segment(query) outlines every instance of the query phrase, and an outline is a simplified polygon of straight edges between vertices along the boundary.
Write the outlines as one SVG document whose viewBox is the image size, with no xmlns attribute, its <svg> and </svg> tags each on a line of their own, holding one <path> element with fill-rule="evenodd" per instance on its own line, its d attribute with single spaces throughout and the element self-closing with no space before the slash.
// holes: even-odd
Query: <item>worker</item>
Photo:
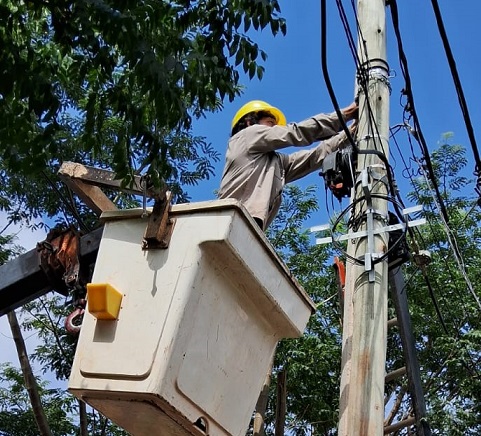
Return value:
<svg viewBox="0 0 481 436">
<path fill-rule="evenodd" d="M 347 135 L 341 129 L 341 123 L 336 113 L 316 115 L 298 123 L 287 123 L 285 115 L 277 108 L 264 101 L 256 100 L 247 103 L 238 110 L 233 119 L 231 126 L 232 130 L 228 145 L 224 170 L 218 195 L 220 199 L 231 198 L 239 200 L 264 231 L 274 219 L 280 207 L 283 188 L 285 184 L 301 178 L 308 174 L 320 169 L 326 155 L 348 144 Z M 341 110 L 345 122 L 357 119 L 358 105 L 354 101 L 352 104 Z M 290 146 L 307 146 L 322 140 L 316 147 L 287 154 L 276 152 Z M 349 128 L 354 132 L 356 120 Z"/>
</svg>

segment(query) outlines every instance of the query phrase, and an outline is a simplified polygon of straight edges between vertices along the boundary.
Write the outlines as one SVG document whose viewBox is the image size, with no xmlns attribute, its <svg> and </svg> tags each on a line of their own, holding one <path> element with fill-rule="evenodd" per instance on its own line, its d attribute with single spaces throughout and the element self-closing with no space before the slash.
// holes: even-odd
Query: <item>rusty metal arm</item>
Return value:
<svg viewBox="0 0 481 436">
<path fill-rule="evenodd" d="M 0 267 L 0 316 L 25 304 L 43 295 L 52 290 L 52 286 L 46 274 L 41 268 L 39 264 L 39 256 L 37 249 L 33 249 L 1 266 Z M 91 265 L 95 262 L 99 246 L 103 228 L 99 228 L 80 238 L 80 261 Z"/>
<path fill-rule="evenodd" d="M 116 189 L 128 193 L 136 195 L 143 195 L 145 193 L 149 198 L 153 198 L 167 191 L 165 184 L 160 190 L 153 189 L 152 187 L 148 187 L 145 191 L 143 185 L 141 176 L 135 176 L 131 186 L 123 186 L 121 179 L 115 179 L 115 173 L 109 170 L 96 168 L 73 162 L 64 162 L 61 166 L 58 172 L 59 177 L 64 181 L 74 180 L 83 182 L 83 183 L 96 186 L 100 188 Z"/>
<path fill-rule="evenodd" d="M 115 179 L 115 174 L 108 170 L 95 168 L 72 162 L 64 162 L 58 172 L 59 177 L 98 215 L 107 211 L 117 210 L 115 204 L 102 192 L 101 188 L 117 189 L 131 194 L 154 198 L 155 202 L 149 220 L 142 245 L 143 249 L 160 248 L 167 248 L 171 237 L 175 221 L 169 217 L 172 196 L 164 182 L 159 190 L 147 185 L 148 181 L 139 176 L 135 176 L 131 186 L 123 186 L 121 180 Z"/>
<path fill-rule="evenodd" d="M 135 195 L 144 195 L 150 198 L 164 197 L 167 191 L 165 183 L 159 190 L 149 186 L 144 186 L 143 180 L 141 176 L 135 176 L 131 186 L 124 186 L 121 180 L 115 178 L 115 173 L 109 170 L 96 168 L 73 162 L 64 162 L 61 166 L 58 172 L 60 179 L 76 193 L 83 202 L 99 215 L 103 212 L 118 209 L 115 205 L 105 194 L 101 188 L 114 189 Z"/>
</svg>

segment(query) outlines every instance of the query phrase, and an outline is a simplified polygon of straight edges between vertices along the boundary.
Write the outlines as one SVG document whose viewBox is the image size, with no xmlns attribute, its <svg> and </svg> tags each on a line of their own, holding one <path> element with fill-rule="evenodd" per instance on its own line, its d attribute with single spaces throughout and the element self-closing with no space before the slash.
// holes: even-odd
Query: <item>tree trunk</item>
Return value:
<svg viewBox="0 0 481 436">
<path fill-rule="evenodd" d="M 41 436 L 51 436 L 50 428 L 42 405 L 35 378 L 33 374 L 27 353 L 25 344 L 19 324 L 16 315 L 14 311 L 10 311 L 7 315 L 14 341 L 16 346 L 20 364 L 23 375 L 24 376 L 25 384 L 30 400 L 35 420 Z"/>
<path fill-rule="evenodd" d="M 286 384 L 287 372 L 285 368 L 279 372 L 277 378 L 277 400 L 276 415 L 275 436 L 284 436 L 285 427 L 286 409 Z"/>
<path fill-rule="evenodd" d="M 265 380 L 264 385 L 261 391 L 256 405 L 255 412 L 253 427 L 253 436 L 265 436 L 265 430 L 264 426 L 265 422 L 265 414 L 267 406 L 268 399 L 269 389 L 271 378 L 271 367 L 268 372 Z"/>
<path fill-rule="evenodd" d="M 87 417 L 86 405 L 83 401 L 79 400 L 78 401 L 79 406 L 80 426 L 80 436 L 88 436 Z"/>
</svg>

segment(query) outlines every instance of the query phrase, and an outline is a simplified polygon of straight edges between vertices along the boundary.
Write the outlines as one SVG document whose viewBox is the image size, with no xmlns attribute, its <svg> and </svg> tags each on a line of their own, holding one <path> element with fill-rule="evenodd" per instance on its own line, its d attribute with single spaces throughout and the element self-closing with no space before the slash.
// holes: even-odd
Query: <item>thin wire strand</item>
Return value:
<svg viewBox="0 0 481 436">
<path fill-rule="evenodd" d="M 461 253 L 458 246 L 457 241 L 451 229 L 448 224 L 444 219 L 443 215 L 440 213 L 440 218 L 454 256 L 459 269 L 467 285 L 468 289 L 472 295 L 481 311 L 481 302 L 475 292 L 472 284 L 467 274 L 464 261 Z M 429 191 L 431 194 L 436 207 L 440 212 L 440 207 L 437 200 L 436 196 L 433 191 L 431 187 L 430 181 L 423 172 L 424 179 Z"/>
<path fill-rule="evenodd" d="M 410 75 L 408 69 L 408 62 L 404 50 L 399 25 L 399 19 L 396 0 L 390 0 L 390 8 L 393 27 L 396 37 L 401 68 L 405 82 L 405 94 L 408 100 L 409 110 L 414 122 L 415 131 L 413 133 L 420 146 L 424 158 L 426 162 L 426 166 L 428 170 L 432 185 L 440 208 L 440 212 L 447 223 L 449 220 L 447 210 L 441 195 L 439 189 L 433 169 L 429 152 L 419 121 L 415 108 Z"/>
<path fill-rule="evenodd" d="M 436 205 L 436 199 L 429 182 L 424 171 L 422 171 L 422 166 L 418 159 L 413 155 L 412 158 L 412 162 L 415 162 L 420 168 L 416 174 L 422 175 L 426 183 L 430 193 L 434 200 Z M 396 139 L 395 135 L 393 135 L 393 141 L 397 148 L 403 162 L 406 168 L 408 167 L 404 158 L 404 153 L 401 152 L 399 145 Z M 464 266 L 464 262 L 458 246 L 456 240 L 455 236 L 453 235 L 455 250 L 459 255 L 461 260 L 460 263 Z M 449 235 L 452 234 L 452 231 L 447 223 L 443 223 L 445 230 L 448 235 L 448 242 L 450 243 L 450 247 L 453 247 L 453 245 L 449 239 Z M 465 279 L 467 275 L 464 267 L 460 267 L 459 270 Z M 451 273 L 451 266 L 447 259 L 444 259 L 446 264 L 447 270 Z M 467 280 L 468 288 L 473 289 L 471 282 L 468 276 Z M 411 185 L 414 186 L 414 181 L 410 173 L 408 172 L 409 177 Z M 428 219 L 428 224 L 431 228 L 431 232 L 435 232 L 431 225 L 431 223 Z M 441 221 L 443 215 L 439 214 Z M 454 276 L 451 275 L 452 280 L 455 280 Z M 467 318 L 467 313 L 465 308 L 465 315 Z M 458 259 L 458 257 L 455 253 L 455 258 Z M 415 195 L 419 198 L 415 190 Z M 422 239 L 422 236 L 419 232 L 419 235 Z M 459 325 L 462 323 L 458 321 Z M 408 133 L 408 139 L 410 136 Z M 437 211 L 439 212 L 439 206 Z M 472 211 L 475 206 L 473 206 Z"/>
<path fill-rule="evenodd" d="M 466 100 L 461 82 L 454 57 L 445 28 L 439 5 L 437 0 L 431 0 L 438 28 L 453 79 L 463 117 L 473 153 L 476 165 L 474 174 L 479 177 L 481 176 L 481 161 L 471 120 Z M 481 191 L 477 190 L 478 195 L 481 195 Z"/>
<path fill-rule="evenodd" d="M 368 85 L 369 81 L 369 76 L 367 73 L 371 68 L 370 60 L 368 56 L 366 45 L 361 43 L 359 50 L 361 57 L 365 57 L 363 62 L 360 58 L 352 34 L 346 12 L 340 0 L 336 0 L 338 11 L 353 57 L 357 70 L 358 83 L 361 89 L 363 90 L 365 97 L 366 110 L 368 115 L 369 132 L 376 132 L 376 135 L 371 135 L 373 140 L 374 149 L 379 150 L 386 154 L 374 115 L 369 97 L 369 89 Z M 364 42 L 361 29 L 355 8 L 352 9 L 356 20 L 356 28 L 359 41 Z"/>
</svg>

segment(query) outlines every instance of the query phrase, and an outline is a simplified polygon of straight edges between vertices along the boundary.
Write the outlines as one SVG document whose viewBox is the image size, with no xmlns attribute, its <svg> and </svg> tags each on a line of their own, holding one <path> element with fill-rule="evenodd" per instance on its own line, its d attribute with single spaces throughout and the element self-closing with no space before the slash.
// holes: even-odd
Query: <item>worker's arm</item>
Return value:
<svg viewBox="0 0 481 436">
<path fill-rule="evenodd" d="M 291 146 L 307 146 L 312 144 L 317 141 L 336 135 L 341 128 L 341 123 L 336 113 L 334 112 L 330 114 L 319 114 L 298 123 L 291 123 L 286 126 L 275 126 L 271 127 L 262 125 L 254 125 L 244 130 L 246 145 L 250 152 L 261 152 L 263 153 L 277 150 Z M 354 119 L 357 115 L 358 108 L 356 103 L 352 103 L 351 105 L 341 110 L 345 122 Z"/>
<path fill-rule="evenodd" d="M 291 182 L 303 177 L 308 174 L 317 170 L 321 169 L 323 160 L 328 154 L 346 146 L 349 142 L 344 132 L 340 132 L 340 133 L 322 142 L 315 147 L 309 150 L 302 150 L 288 155 L 286 154 L 280 154 L 285 172 L 285 179 L 286 183 Z"/>
</svg>

